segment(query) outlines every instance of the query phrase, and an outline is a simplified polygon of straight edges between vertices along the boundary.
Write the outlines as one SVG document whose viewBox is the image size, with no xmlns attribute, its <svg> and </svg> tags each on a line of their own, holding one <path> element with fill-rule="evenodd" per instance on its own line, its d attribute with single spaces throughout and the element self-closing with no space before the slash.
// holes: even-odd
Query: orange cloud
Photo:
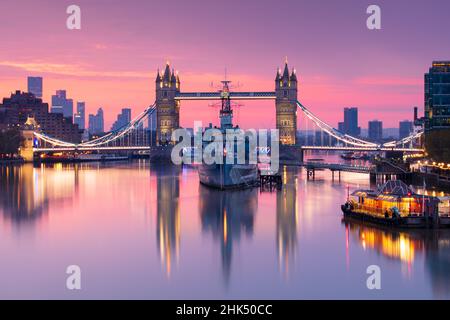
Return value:
<svg viewBox="0 0 450 320">
<path fill-rule="evenodd" d="M 21 69 L 25 71 L 51 74 L 82 77 L 106 77 L 139 78 L 148 78 L 150 73 L 131 71 L 101 71 L 89 70 L 88 66 L 84 66 L 75 64 L 66 64 L 43 62 L 32 62 L 28 63 L 11 61 L 0 61 L 0 66 L 6 66 Z"/>
</svg>

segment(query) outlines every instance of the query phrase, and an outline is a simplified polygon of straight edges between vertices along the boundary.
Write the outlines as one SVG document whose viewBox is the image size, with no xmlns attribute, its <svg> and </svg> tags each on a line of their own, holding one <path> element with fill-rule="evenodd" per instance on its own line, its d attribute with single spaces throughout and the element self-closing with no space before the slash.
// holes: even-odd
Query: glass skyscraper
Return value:
<svg viewBox="0 0 450 320">
<path fill-rule="evenodd" d="M 73 120 L 73 101 L 72 99 L 68 99 L 66 94 L 66 90 L 57 90 L 55 95 L 52 95 L 52 105 L 51 112 L 54 113 L 63 113 L 64 117 Z"/>
<path fill-rule="evenodd" d="M 344 108 L 344 118 L 343 127 L 342 129 L 343 133 L 348 134 L 354 136 L 359 136 L 361 132 L 361 130 L 359 126 L 358 125 L 358 108 L 354 107 L 350 108 Z"/>
<path fill-rule="evenodd" d="M 85 102 L 79 101 L 81 102 L 77 102 L 77 112 L 74 116 L 74 123 L 78 125 L 81 130 L 84 130 L 85 128 Z"/>
<path fill-rule="evenodd" d="M 381 142 L 383 138 L 383 126 L 382 122 L 377 120 L 373 120 L 368 122 L 368 135 L 369 139 L 375 142 Z"/>
<path fill-rule="evenodd" d="M 437 128 L 450 128 L 450 61 L 434 61 L 428 73 L 425 74 L 425 130 L 431 130 Z"/>
<path fill-rule="evenodd" d="M 425 146 L 429 154 L 438 161 L 450 159 L 450 61 L 434 61 L 428 73 L 426 73 L 424 78 L 425 82 L 424 92 L 425 94 L 424 105 L 425 115 L 424 119 L 425 135 Z"/>
<path fill-rule="evenodd" d="M 402 139 L 408 137 L 413 131 L 413 122 L 408 120 L 404 120 L 399 122 L 399 139 Z"/>
<path fill-rule="evenodd" d="M 28 92 L 33 94 L 36 98 L 42 98 L 43 94 L 43 78 L 41 77 L 29 77 L 28 76 L 27 81 Z"/>
<path fill-rule="evenodd" d="M 90 114 L 89 117 L 89 127 L 88 129 L 90 134 L 98 135 L 99 134 L 103 134 L 104 132 L 104 116 L 103 109 L 99 108 L 96 115 Z"/>
<path fill-rule="evenodd" d="M 131 109 L 129 108 L 124 108 L 120 111 L 122 112 L 117 116 L 117 119 L 112 126 L 111 130 L 114 131 L 118 130 L 129 123 L 131 120 Z"/>
</svg>

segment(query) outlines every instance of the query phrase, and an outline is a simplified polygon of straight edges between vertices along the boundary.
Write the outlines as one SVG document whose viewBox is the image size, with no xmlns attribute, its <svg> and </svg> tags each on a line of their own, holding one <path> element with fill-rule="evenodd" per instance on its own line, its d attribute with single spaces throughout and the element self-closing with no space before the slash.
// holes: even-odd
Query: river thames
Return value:
<svg viewBox="0 0 450 320">
<path fill-rule="evenodd" d="M 262 192 L 257 188 L 241 191 L 216 191 L 200 185 L 195 167 L 181 167 L 151 164 L 143 159 L 130 162 L 77 164 L 31 165 L 0 167 L 0 298 L 77 299 L 85 298 L 166 299 L 383 299 L 399 298 L 412 299 L 450 298 L 450 233 L 446 231 L 429 231 L 401 232 L 370 227 L 359 223 L 342 221 L 340 205 L 346 201 L 348 190 L 370 187 L 368 174 L 343 173 L 341 181 L 332 181 L 330 171 L 318 172 L 315 181 L 307 180 L 305 171 L 296 167 L 281 167 L 284 186 L 280 191 Z M 66 267 L 77 264 L 81 269 L 81 290 L 66 290 Z M 377 264 L 381 269 L 381 290 L 368 290 L 366 268 Z"/>
</svg>

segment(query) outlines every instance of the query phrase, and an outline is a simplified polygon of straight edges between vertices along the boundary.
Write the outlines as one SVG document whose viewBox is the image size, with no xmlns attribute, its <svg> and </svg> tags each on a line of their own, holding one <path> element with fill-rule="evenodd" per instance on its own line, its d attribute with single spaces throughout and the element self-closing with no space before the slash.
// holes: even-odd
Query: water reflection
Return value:
<svg viewBox="0 0 450 320">
<path fill-rule="evenodd" d="M 403 275 L 411 279 L 413 263 L 418 255 L 423 255 L 425 259 L 425 268 L 430 278 L 433 292 L 437 298 L 442 298 L 450 296 L 450 230 L 398 230 L 373 226 L 368 226 L 350 219 L 343 219 L 348 235 L 356 240 L 364 249 L 373 250 L 387 258 L 401 262 L 403 266 Z"/>
<path fill-rule="evenodd" d="M 297 247 L 297 234 L 298 216 L 297 193 L 298 179 L 294 172 L 287 173 L 287 168 L 283 167 L 283 187 L 281 190 L 277 190 L 276 199 L 276 233 L 278 257 L 278 264 L 282 273 L 286 275 L 289 273 L 289 269 L 295 261 L 295 255 Z"/>
<path fill-rule="evenodd" d="M 180 242 L 180 212 L 179 208 L 180 188 L 180 167 L 168 165 L 152 165 L 151 169 L 152 173 L 156 171 L 157 191 L 157 219 L 156 242 L 161 262 L 165 270 L 168 277 L 170 277 L 173 263 L 178 263 Z"/>
<path fill-rule="evenodd" d="M 222 264 L 222 272 L 225 283 L 228 284 L 230 277 L 234 243 L 240 241 L 242 233 L 250 237 L 253 235 L 254 220 L 258 205 L 258 189 L 250 189 L 234 191 L 222 191 L 200 186 L 199 195 L 199 208 L 203 232 L 211 232 L 215 240 L 219 241 L 220 245 Z"/>
<path fill-rule="evenodd" d="M 387 229 L 385 230 L 346 220 L 346 228 L 348 228 L 350 236 L 355 237 L 364 249 L 370 249 L 382 254 L 386 257 L 391 259 L 398 260 L 409 265 L 413 262 L 417 251 L 423 251 L 423 239 L 419 238 L 414 238 L 408 233 L 400 231 Z"/>
<path fill-rule="evenodd" d="M 68 170 L 64 171 L 62 166 L 58 166 L 54 168 L 49 168 L 44 166 L 38 167 L 34 167 L 30 164 L 19 166 L 0 166 L 0 206 L 6 218 L 17 224 L 36 221 L 47 212 L 50 202 L 56 204 L 69 199 L 74 195 L 76 182 L 77 170 Z"/>
<path fill-rule="evenodd" d="M 426 269 L 428 273 L 434 293 L 437 298 L 448 298 L 450 294 L 450 278 L 449 274 L 450 266 L 450 235 L 448 231 L 440 231 L 437 235 L 430 240 L 426 245 Z"/>
<path fill-rule="evenodd" d="M 305 173 L 297 168 L 282 168 L 283 189 L 263 193 L 258 189 L 223 192 L 200 186 L 196 169 L 152 164 L 142 161 L 120 163 L 38 166 L 0 167 L 0 254 L 9 258 L 3 261 L 0 283 L 7 283 L 0 292 L 0 297 L 11 297 L 11 287 L 21 297 L 43 298 L 64 296 L 65 292 L 57 292 L 55 288 L 61 288 L 61 274 L 53 270 L 69 263 L 80 260 L 91 275 L 113 266 L 109 277 L 99 276 L 94 279 L 126 277 L 116 286 L 99 282 L 88 282 L 96 293 L 83 292 L 81 297 L 105 298 L 113 291 L 145 298 L 249 298 L 373 298 L 373 293 L 361 293 L 358 286 L 365 270 L 358 271 L 361 265 L 379 264 L 390 283 L 382 290 L 387 298 L 450 297 L 450 230 L 431 231 L 399 231 L 364 225 L 353 221 L 341 221 L 339 207 L 346 197 L 348 183 L 354 188 L 368 188 L 368 177 L 345 173 L 342 183 L 332 183 L 330 172 L 324 172 L 318 181 L 306 181 Z M 346 235 L 347 257 L 354 264 L 347 269 L 340 268 L 345 261 L 344 235 Z M 333 277 L 322 278 L 328 268 L 334 269 Z M 15 237 L 17 226 L 38 226 L 20 229 L 20 237 Z M 46 276 L 35 277 L 36 269 Z M 329 289 L 344 288 L 342 292 Z"/>
</svg>

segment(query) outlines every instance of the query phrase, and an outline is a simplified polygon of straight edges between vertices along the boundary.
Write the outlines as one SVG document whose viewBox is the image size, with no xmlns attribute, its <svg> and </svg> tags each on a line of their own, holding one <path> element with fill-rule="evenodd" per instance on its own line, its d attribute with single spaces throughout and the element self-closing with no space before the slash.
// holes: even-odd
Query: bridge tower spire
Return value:
<svg viewBox="0 0 450 320">
<path fill-rule="evenodd" d="M 297 76 L 294 68 L 290 74 L 287 59 L 286 59 L 283 73 L 278 69 L 275 81 L 276 105 L 276 128 L 279 129 L 280 141 L 282 145 L 296 145 L 297 120 L 297 105 L 298 83 Z"/>
<path fill-rule="evenodd" d="M 158 71 L 155 83 L 156 85 L 156 101 L 157 123 L 157 128 L 156 136 L 158 145 L 167 145 L 175 143 L 173 142 L 171 137 L 173 131 L 179 127 L 179 112 L 180 108 L 179 101 L 175 100 L 176 95 L 180 90 L 180 81 L 178 76 L 173 69 L 171 70 L 169 62 L 167 62 L 162 76 Z"/>
</svg>

